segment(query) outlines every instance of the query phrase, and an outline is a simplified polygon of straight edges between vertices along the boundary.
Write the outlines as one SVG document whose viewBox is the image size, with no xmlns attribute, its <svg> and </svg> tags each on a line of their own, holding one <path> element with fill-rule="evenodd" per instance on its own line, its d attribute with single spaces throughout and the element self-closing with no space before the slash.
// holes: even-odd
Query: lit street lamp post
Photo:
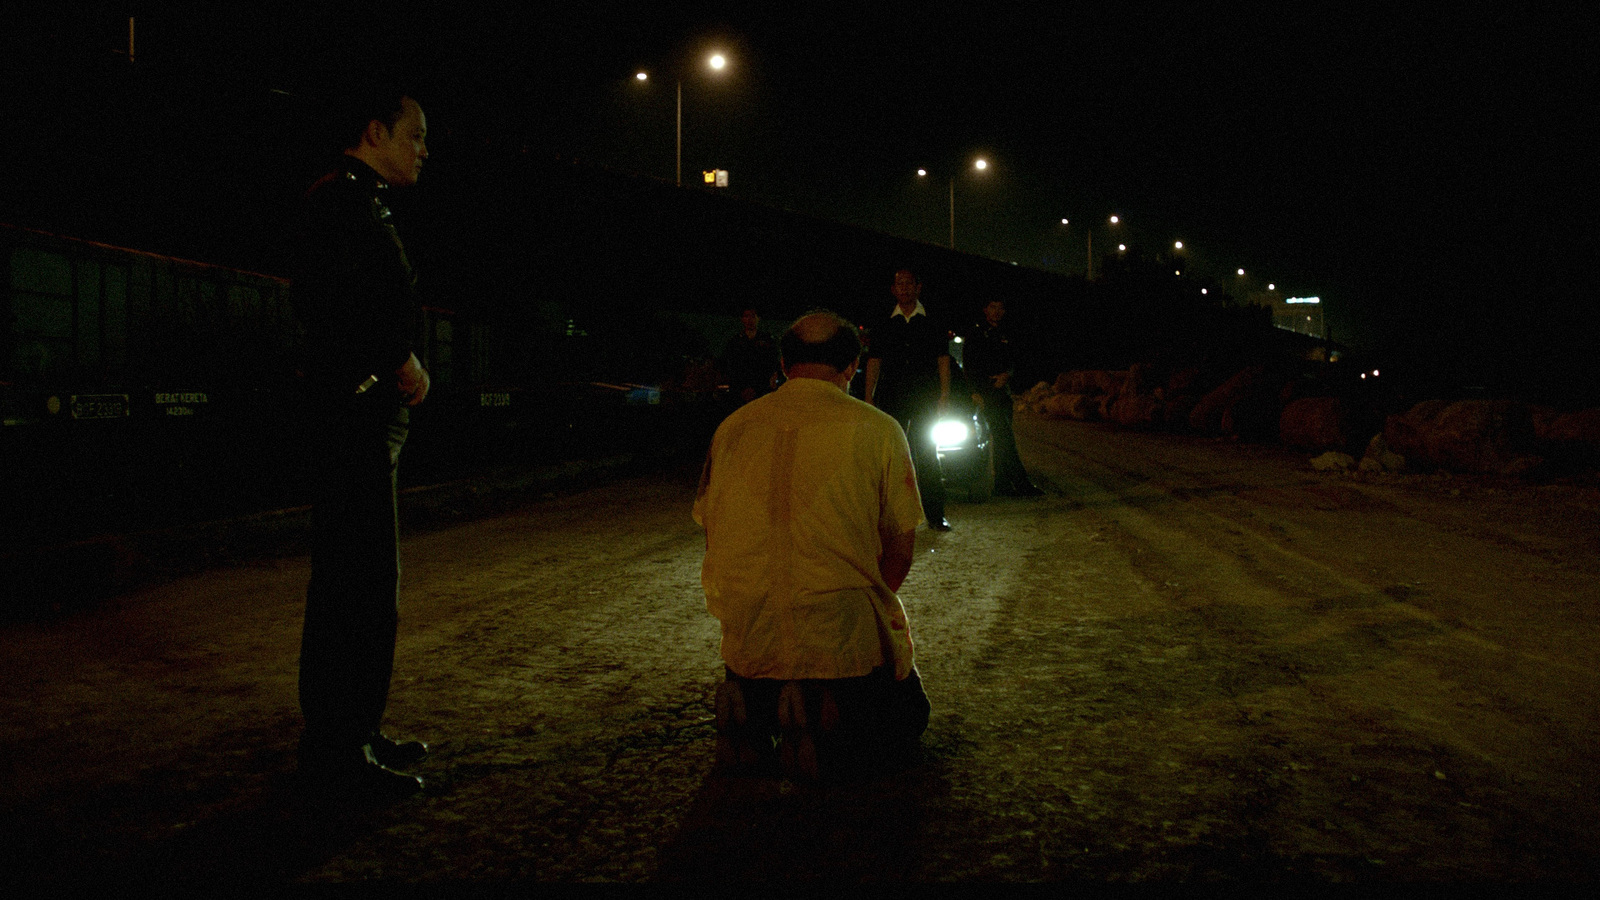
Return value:
<svg viewBox="0 0 1600 900">
<path fill-rule="evenodd" d="M 682 76 L 676 80 L 675 158 L 675 176 L 676 184 L 681 187 L 682 183 L 681 173 L 682 167 L 683 124 Z M 720 71 L 726 67 L 728 61 L 724 55 L 717 53 L 707 58 L 707 66 L 715 71 Z M 649 79 L 648 72 L 640 71 L 635 76 L 636 80 L 643 82 Z"/>
<path fill-rule="evenodd" d="M 1092 228 L 1086 227 L 1086 269 L 1085 280 L 1090 282 L 1093 278 Z M 1108 220 L 1108 225 L 1113 226 L 1120 224 L 1120 217 L 1117 215 L 1111 215 Z"/>
<path fill-rule="evenodd" d="M 955 198 L 954 191 L 955 177 L 953 174 L 949 180 L 949 249 L 955 249 Z M 973 168 L 981 172 L 986 170 L 988 166 L 987 160 L 979 158 L 974 161 Z M 926 177 L 928 173 L 925 168 L 920 168 L 916 171 L 919 177 Z"/>
</svg>

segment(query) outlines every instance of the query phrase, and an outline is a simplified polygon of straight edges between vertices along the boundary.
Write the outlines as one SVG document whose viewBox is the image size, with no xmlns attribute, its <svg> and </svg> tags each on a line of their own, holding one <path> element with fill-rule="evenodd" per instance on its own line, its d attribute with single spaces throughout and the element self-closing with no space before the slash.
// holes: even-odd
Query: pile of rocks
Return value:
<svg viewBox="0 0 1600 900">
<path fill-rule="evenodd" d="M 1199 370 L 1183 370 L 1159 379 L 1150 368 L 1137 365 L 1125 371 L 1074 371 L 1060 374 L 1054 383 L 1041 382 L 1017 398 L 1017 407 L 1048 417 L 1106 421 L 1128 428 L 1180 430 L 1260 441 L 1275 441 L 1297 449 L 1322 453 L 1312 461 L 1318 468 L 1371 471 L 1438 470 L 1485 474 L 1524 474 L 1552 464 L 1567 468 L 1600 469 L 1600 408 L 1564 413 L 1550 407 L 1507 400 L 1426 401 L 1382 419 L 1340 397 L 1295 395 L 1303 388 L 1297 380 L 1258 366 L 1242 369 L 1215 387 L 1205 391 Z"/>
</svg>

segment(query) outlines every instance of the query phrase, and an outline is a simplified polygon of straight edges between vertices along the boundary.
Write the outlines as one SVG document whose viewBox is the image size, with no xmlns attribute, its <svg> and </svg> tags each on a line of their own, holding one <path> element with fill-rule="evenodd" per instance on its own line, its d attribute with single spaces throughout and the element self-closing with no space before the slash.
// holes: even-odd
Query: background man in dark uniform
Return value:
<svg viewBox="0 0 1600 900">
<path fill-rule="evenodd" d="M 991 300 L 983 309 L 983 319 L 965 341 L 963 368 L 972 385 L 972 396 L 991 432 L 994 447 L 995 489 L 997 493 L 1010 496 L 1036 496 L 1043 493 L 1031 483 L 1018 454 L 1013 427 L 1013 403 L 1010 384 L 1016 359 L 1008 335 L 1000 326 L 1006 312 L 1004 300 Z"/>
<path fill-rule="evenodd" d="M 946 495 L 932 429 L 948 405 L 951 383 L 951 364 L 947 331 L 933 322 L 920 301 L 921 284 L 910 270 L 902 269 L 895 273 L 892 291 L 897 301 L 887 320 L 871 328 L 864 390 L 865 400 L 899 420 L 910 444 L 924 511 L 930 528 L 944 532 L 951 528 L 944 515 Z"/>
<path fill-rule="evenodd" d="M 399 576 L 396 472 L 409 424 L 409 408 L 423 402 L 431 383 L 415 352 L 420 331 L 420 307 L 414 292 L 414 275 L 385 199 L 390 188 L 415 185 L 426 157 L 426 120 L 418 102 L 400 93 L 377 93 L 355 99 L 348 122 L 342 157 L 305 193 L 292 290 L 295 309 L 307 333 L 313 504 L 312 573 L 308 589 L 301 649 L 299 692 L 305 726 L 300 745 L 300 770 L 317 789 L 388 794 L 410 794 L 422 788 L 422 779 L 395 771 L 421 761 L 428 749 L 419 741 L 394 742 L 380 732 L 394 661 Z"/>
<path fill-rule="evenodd" d="M 741 311 L 741 330 L 727 342 L 721 362 L 721 369 L 729 384 L 729 390 L 735 404 L 743 404 L 772 391 L 779 371 L 779 352 L 772 339 L 760 331 L 760 317 L 754 307 L 747 307 Z"/>
</svg>

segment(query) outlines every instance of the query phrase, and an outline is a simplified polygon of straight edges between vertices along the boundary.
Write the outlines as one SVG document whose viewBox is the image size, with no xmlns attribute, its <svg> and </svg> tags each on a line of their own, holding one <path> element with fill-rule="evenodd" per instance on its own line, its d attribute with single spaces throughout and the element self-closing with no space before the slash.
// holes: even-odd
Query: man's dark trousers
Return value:
<svg viewBox="0 0 1600 900">
<path fill-rule="evenodd" d="M 899 421 L 906 435 L 916 473 L 919 492 L 926 519 L 932 525 L 937 525 L 945 514 L 946 492 L 938 459 L 936 441 L 932 434 L 938 419 L 937 398 L 901 404 L 894 404 L 883 410 Z"/>
<path fill-rule="evenodd" d="M 1002 388 L 987 387 L 976 389 L 983 400 L 982 415 L 991 432 L 996 488 L 1002 493 L 1023 491 L 1032 488 L 1032 484 L 1020 459 L 1014 432 L 1014 410 L 1013 399 L 1009 392 Z"/>
<path fill-rule="evenodd" d="M 312 567 L 301 646 L 299 694 L 306 727 L 301 750 L 314 753 L 358 750 L 380 727 L 392 673 L 398 620 L 397 595 L 399 576 L 396 466 L 410 426 L 407 408 L 373 399 L 313 418 L 313 512 Z"/>
</svg>

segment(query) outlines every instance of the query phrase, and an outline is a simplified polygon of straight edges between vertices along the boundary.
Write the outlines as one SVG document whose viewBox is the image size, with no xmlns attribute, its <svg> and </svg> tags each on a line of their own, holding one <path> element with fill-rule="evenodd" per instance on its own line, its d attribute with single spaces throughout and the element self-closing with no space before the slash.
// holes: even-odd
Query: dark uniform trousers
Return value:
<svg viewBox="0 0 1600 900">
<path fill-rule="evenodd" d="M 990 386 L 976 389 L 983 401 L 982 415 L 991 432 L 994 451 L 995 484 L 998 490 L 1003 493 L 1027 490 L 1032 484 L 1021 461 L 1016 443 L 1013 424 L 1014 412 L 1012 395 L 1005 389 Z"/>
<path fill-rule="evenodd" d="M 336 752 L 359 749 L 380 726 L 391 679 L 398 622 L 397 597 L 399 578 L 397 501 L 397 464 L 409 428 L 409 410 L 391 403 L 354 403 L 350 410 L 313 417 L 316 433 L 311 436 L 313 509 L 312 567 L 301 646 L 299 696 L 306 727 L 301 751 Z"/>
<path fill-rule="evenodd" d="M 945 515 L 946 492 L 937 453 L 937 444 L 932 432 L 938 420 L 938 402 L 935 396 L 903 403 L 892 402 L 881 408 L 900 422 L 907 437 L 925 516 L 929 524 L 937 524 Z"/>
</svg>

